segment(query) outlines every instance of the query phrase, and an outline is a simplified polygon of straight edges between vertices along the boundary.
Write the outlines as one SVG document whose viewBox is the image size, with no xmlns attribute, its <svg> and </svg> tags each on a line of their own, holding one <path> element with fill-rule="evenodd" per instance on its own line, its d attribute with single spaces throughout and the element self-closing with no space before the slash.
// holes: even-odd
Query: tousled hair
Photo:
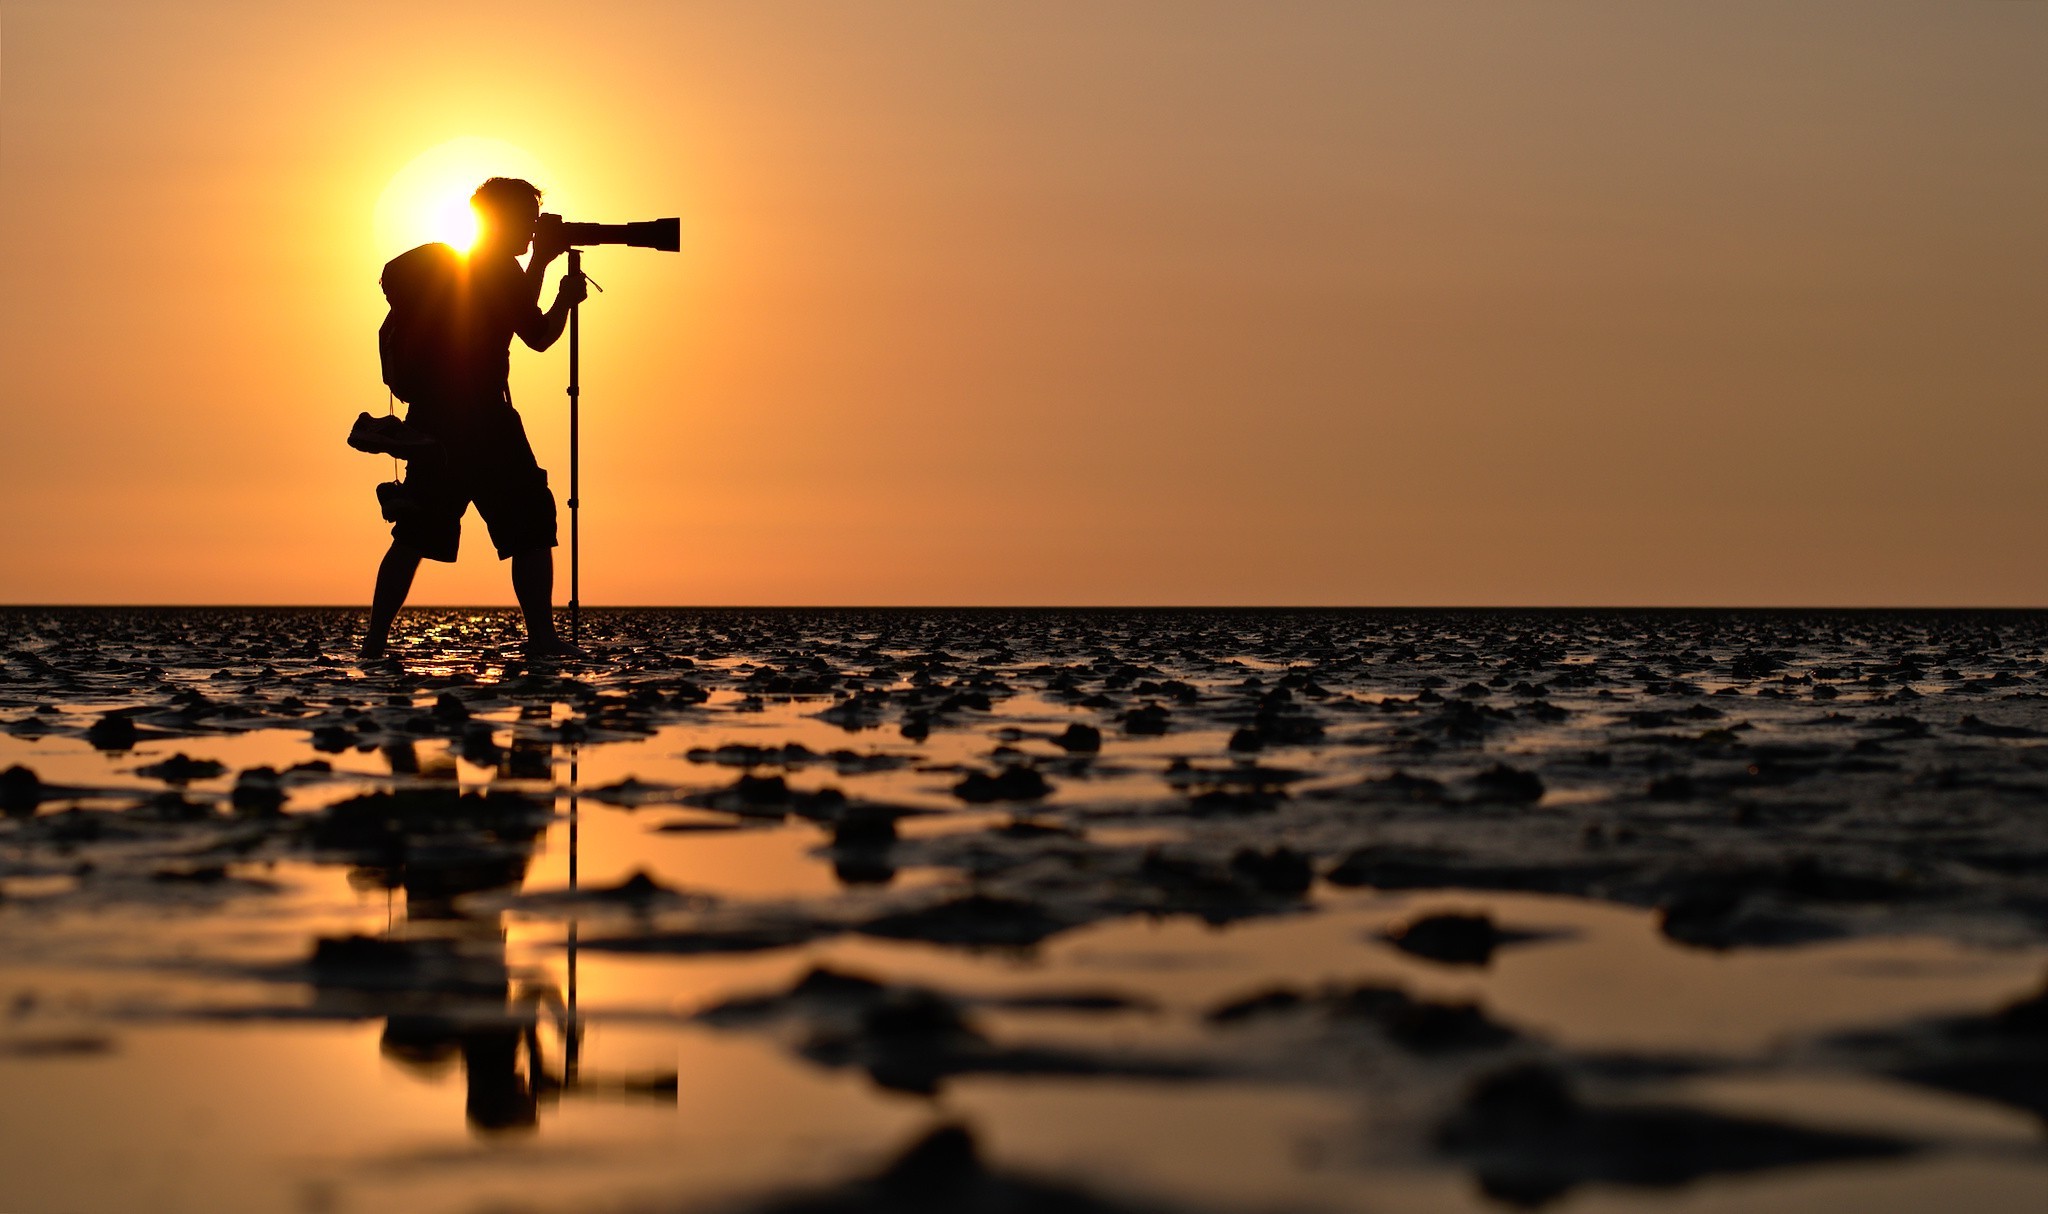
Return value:
<svg viewBox="0 0 2048 1214">
<path fill-rule="evenodd" d="M 495 211 L 514 207 L 539 206 L 543 191 L 524 179 L 501 177 L 492 177 L 481 184 L 472 195 L 471 204 Z"/>
</svg>

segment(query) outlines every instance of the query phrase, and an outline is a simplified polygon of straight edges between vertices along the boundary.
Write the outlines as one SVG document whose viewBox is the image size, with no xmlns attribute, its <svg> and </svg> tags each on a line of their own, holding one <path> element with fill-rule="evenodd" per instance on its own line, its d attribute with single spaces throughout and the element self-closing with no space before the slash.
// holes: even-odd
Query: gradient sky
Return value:
<svg viewBox="0 0 2048 1214">
<path fill-rule="evenodd" d="M 403 249 L 386 187 L 425 151 L 465 138 L 515 146 L 571 219 L 683 218 L 684 253 L 595 249 L 584 361 L 585 597 L 588 603 L 2048 604 L 2048 401 L 2048 3 L 1198 3 L 353 3 L 315 8 L 249 0 L 11 0 L 0 13 L 0 509 L 0 602 L 363 603 L 386 537 L 371 490 L 392 465 L 342 445 L 355 412 L 385 408 L 375 352 L 381 262 Z M 513 393 L 560 495 L 566 491 L 565 350 L 514 353 Z M 415 603 L 510 603 L 509 583 L 472 514 L 460 564 L 423 569 Z"/>
</svg>

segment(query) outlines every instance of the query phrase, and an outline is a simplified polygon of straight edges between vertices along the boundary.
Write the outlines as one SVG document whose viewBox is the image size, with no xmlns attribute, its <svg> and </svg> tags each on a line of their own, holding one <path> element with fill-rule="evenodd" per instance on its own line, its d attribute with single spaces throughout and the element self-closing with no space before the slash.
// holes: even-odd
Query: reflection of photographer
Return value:
<svg viewBox="0 0 2048 1214">
<path fill-rule="evenodd" d="M 384 286 L 392 308 L 379 337 L 387 384 L 410 406 L 404 426 L 416 443 L 402 487 L 385 505 L 393 524 L 391 545 L 380 566 L 362 656 L 379 657 L 422 558 L 451 562 L 457 557 L 463 513 L 474 502 L 501 560 L 509 558 L 514 589 L 524 616 L 530 655 L 566 652 L 552 621 L 553 549 L 557 542 L 555 500 L 508 393 L 509 349 L 514 336 L 539 351 L 559 340 L 573 308 L 588 294 L 581 273 L 565 274 L 551 308 L 537 306 L 547 265 L 570 248 L 572 226 L 555 217 L 540 225 L 539 190 L 521 179 L 491 178 L 471 198 L 479 223 L 479 240 L 466 260 L 444 245 L 426 245 L 395 258 L 385 269 Z M 524 267 L 515 259 L 531 246 L 532 253 Z"/>
</svg>

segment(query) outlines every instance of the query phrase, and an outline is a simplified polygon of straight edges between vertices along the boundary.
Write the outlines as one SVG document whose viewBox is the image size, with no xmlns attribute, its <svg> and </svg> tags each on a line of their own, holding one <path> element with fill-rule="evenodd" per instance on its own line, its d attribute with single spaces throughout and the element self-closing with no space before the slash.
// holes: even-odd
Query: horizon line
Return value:
<svg viewBox="0 0 2048 1214">
<path fill-rule="evenodd" d="M 1380 604 L 1254 603 L 898 604 L 700 603 L 696 604 L 581 604 L 582 611 L 1118 611 L 1141 612 L 1202 611 L 1592 611 L 1708 612 L 1712 611 L 1885 612 L 2048 612 L 2048 605 L 1983 604 L 1645 603 L 1522 603 L 1384 603 Z M 0 611 L 55 610 L 197 610 L 369 612 L 366 604 L 181 602 L 20 602 L 0 604 Z M 516 604 L 409 603 L 400 611 L 520 611 Z M 553 610 L 568 611 L 568 604 L 558 604 Z"/>
</svg>

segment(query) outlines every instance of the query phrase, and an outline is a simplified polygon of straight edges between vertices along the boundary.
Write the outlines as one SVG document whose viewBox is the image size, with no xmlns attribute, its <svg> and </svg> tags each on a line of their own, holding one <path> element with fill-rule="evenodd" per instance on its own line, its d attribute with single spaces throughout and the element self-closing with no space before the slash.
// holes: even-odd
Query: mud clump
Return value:
<svg viewBox="0 0 2048 1214">
<path fill-rule="evenodd" d="M 971 772 L 953 787 L 953 795 L 971 804 L 982 804 L 1000 801 L 1017 801 L 1038 800 L 1050 795 L 1054 788 L 1037 769 L 1027 766 L 1018 765 L 1005 767 L 994 773 Z"/>
<path fill-rule="evenodd" d="M 1481 967 L 1489 965 L 1496 949 L 1529 937 L 1519 933 L 1502 931 L 1486 913 L 1435 913 L 1389 928 L 1383 937 L 1401 951 L 1445 964 Z"/>
<path fill-rule="evenodd" d="M 948 1123 L 926 1133 L 876 1174 L 824 1191 L 785 1196 L 742 1208 L 737 1214 L 1049 1214 L 1167 1214 L 1162 1207 L 1119 1204 L 1058 1183 L 996 1171 L 984 1163 L 971 1130 Z"/>
<path fill-rule="evenodd" d="M 1581 1184 L 1599 1183 L 1670 1188 L 1715 1174 L 1742 1173 L 1828 1162 L 1896 1158 L 1917 1149 L 1910 1141 L 1878 1135 L 1823 1131 L 1787 1124 L 1650 1104 L 1590 1104 L 1579 1098 L 1565 1074 L 1543 1063 L 1524 1063 L 1487 1074 L 1474 1081 L 1457 1110 L 1444 1120 L 1434 1136 L 1438 1149 L 1471 1165 L 1486 1193 L 1509 1204 L 1528 1207 L 1546 1205 Z"/>
<path fill-rule="evenodd" d="M 15 764 L 0 773 L 0 810 L 10 816 L 26 816 L 33 815 L 47 794 L 47 789 L 35 771 L 23 765 Z"/>
</svg>

